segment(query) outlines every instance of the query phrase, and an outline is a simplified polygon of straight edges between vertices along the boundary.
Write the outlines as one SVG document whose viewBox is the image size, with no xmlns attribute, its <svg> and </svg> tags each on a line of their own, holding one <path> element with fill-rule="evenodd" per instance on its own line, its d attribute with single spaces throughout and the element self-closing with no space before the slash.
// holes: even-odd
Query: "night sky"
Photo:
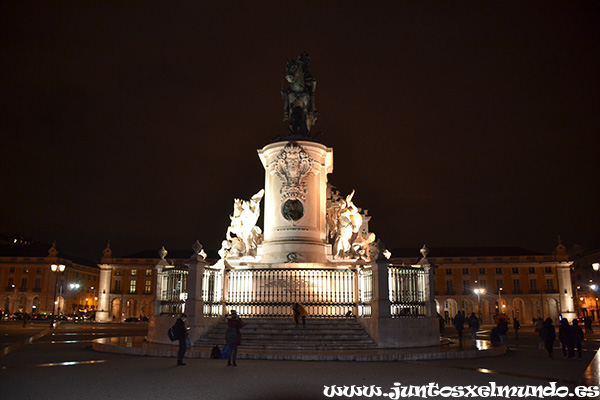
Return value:
<svg viewBox="0 0 600 400">
<path fill-rule="evenodd" d="M 264 186 L 264 170 L 255 151 L 286 131 L 280 89 L 286 61 L 305 51 L 311 55 L 310 71 L 317 80 L 316 105 L 321 115 L 313 131 L 320 132 L 323 143 L 334 148 L 334 173 L 328 178 L 344 195 L 355 189 L 354 203 L 373 214 L 370 227 L 388 247 L 421 247 L 425 242 L 435 256 L 435 247 L 517 246 L 548 253 L 554 249 L 559 233 L 566 245 L 595 243 L 600 237 L 600 7 L 598 2 L 391 2 L 387 1 L 267 2 L 68 2 L 3 2 L 0 6 L 0 233 L 22 235 L 50 243 L 55 238 L 60 249 L 98 260 L 109 238 L 116 256 L 149 249 L 188 249 L 197 238 L 208 249 L 218 249 L 227 229 L 234 197 L 248 198 Z"/>
</svg>

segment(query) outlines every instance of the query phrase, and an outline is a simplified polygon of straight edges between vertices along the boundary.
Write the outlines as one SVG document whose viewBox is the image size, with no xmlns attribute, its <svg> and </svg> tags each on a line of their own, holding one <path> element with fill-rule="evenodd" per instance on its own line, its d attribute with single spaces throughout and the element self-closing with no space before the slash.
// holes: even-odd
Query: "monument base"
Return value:
<svg viewBox="0 0 600 400">
<path fill-rule="evenodd" d="M 404 348 L 440 345 L 439 322 L 437 318 L 358 318 L 358 321 L 377 344 L 378 348 Z"/>
</svg>

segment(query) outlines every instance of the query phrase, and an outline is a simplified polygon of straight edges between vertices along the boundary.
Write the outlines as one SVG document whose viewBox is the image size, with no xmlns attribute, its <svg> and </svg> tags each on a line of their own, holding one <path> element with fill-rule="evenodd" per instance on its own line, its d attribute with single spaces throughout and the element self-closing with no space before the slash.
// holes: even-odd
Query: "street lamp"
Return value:
<svg viewBox="0 0 600 400">
<path fill-rule="evenodd" d="M 592 284 L 591 286 L 590 284 L 590 288 L 594 293 L 596 309 L 596 318 L 600 318 L 600 314 L 598 308 L 598 294 L 597 292 L 599 288 L 598 285 L 594 284 Z M 593 313 L 592 316 L 593 318 Z"/>
<path fill-rule="evenodd" d="M 600 269 L 600 263 L 596 262 L 597 263 L 593 263 L 592 266 L 593 270 L 595 271 L 599 271 Z"/>
<path fill-rule="evenodd" d="M 58 302 L 57 296 L 58 280 L 59 275 L 63 273 L 65 269 L 65 265 L 61 264 L 59 265 L 55 264 L 51 264 L 51 271 L 56 274 L 55 284 L 54 299 L 53 308 L 50 325 L 52 327 L 56 326 L 55 325 L 55 308 Z"/>
<path fill-rule="evenodd" d="M 77 301 L 77 292 L 80 287 L 80 284 L 78 283 L 70 283 L 69 286 L 71 290 L 75 290 L 74 298 L 74 302 L 73 305 L 78 304 Z M 77 307 L 73 307 L 73 312 L 75 315 L 75 308 Z"/>
<path fill-rule="evenodd" d="M 479 319 L 481 323 L 482 321 L 481 302 L 481 295 L 486 293 L 484 288 L 475 288 L 474 291 L 475 294 L 477 294 L 478 300 L 478 305 Z"/>
<path fill-rule="evenodd" d="M 14 291 L 13 312 L 13 314 L 16 314 L 17 310 L 17 290 L 16 285 L 12 284 L 11 286 Z"/>
</svg>

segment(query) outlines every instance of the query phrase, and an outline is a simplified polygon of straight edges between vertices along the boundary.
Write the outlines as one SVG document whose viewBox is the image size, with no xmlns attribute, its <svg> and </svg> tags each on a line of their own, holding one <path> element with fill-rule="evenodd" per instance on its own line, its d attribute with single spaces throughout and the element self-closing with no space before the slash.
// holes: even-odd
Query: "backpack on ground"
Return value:
<svg viewBox="0 0 600 400">
<path fill-rule="evenodd" d="M 223 348 L 220 358 L 223 359 L 228 359 L 230 351 L 229 346 L 226 344 Z"/>
<path fill-rule="evenodd" d="M 221 357 L 221 351 L 218 345 L 215 345 L 212 349 L 210 356 L 211 359 L 220 359 Z"/>
<path fill-rule="evenodd" d="M 169 328 L 168 332 L 168 336 L 171 341 L 173 341 L 177 340 L 177 337 L 175 333 L 175 325 L 170 328 Z"/>
</svg>

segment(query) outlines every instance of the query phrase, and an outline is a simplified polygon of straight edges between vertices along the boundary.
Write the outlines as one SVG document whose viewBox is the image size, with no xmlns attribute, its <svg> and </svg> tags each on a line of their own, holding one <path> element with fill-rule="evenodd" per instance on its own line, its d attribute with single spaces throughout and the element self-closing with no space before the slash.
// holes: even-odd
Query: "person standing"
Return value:
<svg viewBox="0 0 600 400">
<path fill-rule="evenodd" d="M 477 332 L 478 331 L 480 327 L 479 320 L 473 311 L 467 320 L 470 331 L 472 340 L 475 341 Z"/>
<path fill-rule="evenodd" d="M 515 340 L 519 340 L 518 332 L 521 326 L 520 323 L 516 317 L 513 320 L 513 328 L 515 332 Z"/>
<path fill-rule="evenodd" d="M 298 327 L 299 323 L 299 319 L 301 316 L 302 320 L 303 327 L 305 327 L 305 321 L 308 314 L 305 308 L 301 303 L 295 302 L 292 307 L 293 313 L 293 317 L 296 327 Z"/>
<path fill-rule="evenodd" d="M 236 362 L 237 356 L 237 351 L 238 347 L 241 343 L 241 334 L 240 330 L 244 325 L 240 318 L 238 316 L 235 310 L 231 310 L 230 315 L 227 322 L 228 327 L 226 331 L 226 342 L 229 348 L 229 353 L 227 366 L 237 366 Z"/>
<path fill-rule="evenodd" d="M 444 318 L 440 315 L 442 314 L 437 313 L 437 315 L 439 323 L 439 327 L 440 335 L 442 335 L 445 333 L 444 328 L 445 323 Z"/>
<path fill-rule="evenodd" d="M 542 335 L 540 335 L 542 339 L 546 350 L 550 358 L 553 358 L 553 346 L 556 336 L 555 328 L 552 324 L 552 318 L 546 318 L 543 323 L 540 331 Z"/>
<path fill-rule="evenodd" d="M 463 332 L 465 319 L 461 312 L 459 311 L 456 315 L 453 322 L 456 330 L 457 330 L 459 343 L 459 348 L 463 348 L 462 338 L 463 340 Z"/>
<path fill-rule="evenodd" d="M 569 339 L 570 329 L 571 328 L 567 319 L 563 317 L 560 322 L 559 329 L 559 340 L 561 344 L 562 352 L 565 359 L 569 357 L 568 352 L 570 353 Z"/>
<path fill-rule="evenodd" d="M 504 318 L 500 318 L 498 319 L 497 328 L 497 332 L 500 339 L 500 342 L 505 346 L 507 350 L 509 349 L 507 333 L 508 331 L 508 323 L 506 319 Z"/>
<path fill-rule="evenodd" d="M 578 324 L 578 320 L 574 319 L 570 328 L 569 333 L 569 359 L 575 359 L 575 353 L 574 355 L 575 348 L 577 348 L 578 354 L 578 359 L 581 360 L 582 358 L 582 344 L 584 336 L 583 330 L 581 328 Z"/>
<path fill-rule="evenodd" d="M 188 336 L 188 329 L 189 329 L 186 325 L 187 315 L 183 312 L 177 320 L 174 326 L 174 331 L 175 337 L 179 342 L 179 347 L 177 359 L 177 365 L 180 366 L 187 365 L 183 361 L 184 355 L 187 349 L 187 345 L 186 340 Z"/>
<path fill-rule="evenodd" d="M 592 321 L 591 317 L 587 316 L 584 319 L 585 333 L 592 333 L 593 335 Z"/>
<path fill-rule="evenodd" d="M 539 349 L 542 349 L 544 344 L 544 341 L 542 337 L 542 332 L 543 324 L 544 322 L 542 318 L 538 318 L 540 319 L 534 319 L 535 328 L 535 332 L 538 333 L 539 337 Z"/>
</svg>

